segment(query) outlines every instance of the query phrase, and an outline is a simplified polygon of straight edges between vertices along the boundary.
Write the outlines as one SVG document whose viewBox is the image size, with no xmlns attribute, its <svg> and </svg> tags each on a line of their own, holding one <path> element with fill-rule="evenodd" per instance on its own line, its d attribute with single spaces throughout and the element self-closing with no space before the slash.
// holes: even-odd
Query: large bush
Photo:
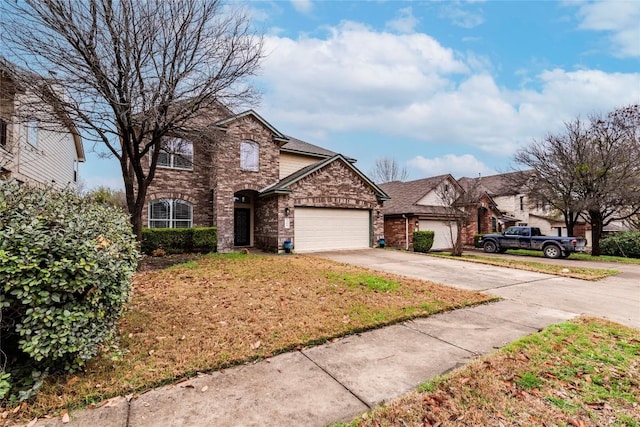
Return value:
<svg viewBox="0 0 640 427">
<path fill-rule="evenodd" d="M 97 354 L 101 347 L 112 337 L 130 294 L 132 275 L 136 269 L 138 257 L 137 245 L 126 215 L 119 209 L 79 198 L 73 192 L 31 188 L 0 180 L 0 278 L 2 315 L 0 319 L 1 350 L 8 360 L 0 362 L 0 366 L 19 367 L 30 376 L 34 373 L 49 371 L 73 371 Z M 14 383 L 20 380 L 20 374 L 11 372 Z"/>
<path fill-rule="evenodd" d="M 421 252 L 425 253 L 429 251 L 433 244 L 434 240 L 435 232 L 430 230 L 424 231 L 417 231 L 413 233 L 413 246 L 415 252 Z"/>
<path fill-rule="evenodd" d="M 607 255 L 620 256 L 632 258 L 640 258 L 640 232 L 637 231 L 633 232 L 624 232 L 615 234 L 605 238 L 600 241 L 601 251 L 603 255 Z"/>
<path fill-rule="evenodd" d="M 160 249 L 169 254 L 184 253 L 192 253 L 197 252 L 206 253 L 215 251 L 217 246 L 217 228 L 213 227 L 196 227 L 192 228 L 153 228 L 143 229 L 141 248 L 143 253 L 152 254 L 155 250 Z"/>
</svg>

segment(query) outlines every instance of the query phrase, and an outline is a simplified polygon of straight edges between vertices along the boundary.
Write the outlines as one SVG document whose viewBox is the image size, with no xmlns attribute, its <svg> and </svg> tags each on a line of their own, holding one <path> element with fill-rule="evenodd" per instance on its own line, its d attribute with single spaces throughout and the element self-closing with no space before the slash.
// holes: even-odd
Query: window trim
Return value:
<svg viewBox="0 0 640 427">
<path fill-rule="evenodd" d="M 148 207 L 148 219 L 147 224 L 148 228 L 193 228 L 193 204 L 185 200 L 179 199 L 161 198 L 163 199 L 156 199 L 149 202 Z M 168 217 L 155 219 L 152 217 L 153 213 L 153 206 L 159 203 L 168 203 Z M 181 219 L 175 218 L 177 203 L 185 205 L 189 208 L 189 219 Z M 154 225 L 158 223 L 164 223 L 168 223 L 168 227 L 160 227 Z M 187 223 L 187 227 L 176 227 L 176 223 Z"/>
<path fill-rule="evenodd" d="M 161 138 L 161 145 L 164 145 L 167 141 L 170 145 L 169 150 L 161 148 L 156 166 L 157 168 L 181 170 L 193 170 L 194 147 L 192 141 L 185 138 L 169 136 L 166 136 Z M 173 141 L 180 141 L 187 144 L 181 147 L 189 147 L 190 149 L 183 151 L 177 151 L 174 146 Z M 160 154 L 165 154 L 168 156 L 169 164 L 160 164 Z M 176 159 L 185 159 L 189 162 L 189 166 L 185 166 L 179 165 Z M 151 166 L 153 152 L 153 148 L 149 160 Z M 181 145 L 175 144 L 179 147 Z"/>
<path fill-rule="evenodd" d="M 39 148 L 39 139 L 40 141 L 39 135 L 40 131 L 39 120 L 35 118 L 31 118 L 26 122 L 25 129 L 25 140 L 27 144 L 34 148 Z"/>
<path fill-rule="evenodd" d="M 253 141 L 247 140 L 243 140 L 240 144 L 240 168 L 242 171 L 255 172 L 259 172 L 260 168 L 260 148 L 259 144 Z M 247 151 L 245 155 L 245 147 L 251 147 L 251 152 Z M 247 157 L 250 153 L 252 158 Z"/>
<path fill-rule="evenodd" d="M 7 149 L 8 141 L 8 122 L 2 118 L 0 118 L 0 148 Z"/>
</svg>

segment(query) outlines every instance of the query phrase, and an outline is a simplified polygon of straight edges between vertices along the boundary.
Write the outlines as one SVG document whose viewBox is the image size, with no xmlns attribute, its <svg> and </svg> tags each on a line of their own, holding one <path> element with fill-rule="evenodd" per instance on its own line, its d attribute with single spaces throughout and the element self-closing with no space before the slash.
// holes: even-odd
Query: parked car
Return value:
<svg viewBox="0 0 640 427">
<path fill-rule="evenodd" d="M 577 237 L 544 236 L 538 227 L 514 226 L 508 228 L 500 234 L 487 234 L 481 237 L 479 244 L 487 253 L 503 253 L 509 249 L 522 249 L 539 250 L 543 251 L 545 257 L 552 258 L 565 258 L 574 252 L 584 252 L 586 249 L 586 239 Z"/>
</svg>

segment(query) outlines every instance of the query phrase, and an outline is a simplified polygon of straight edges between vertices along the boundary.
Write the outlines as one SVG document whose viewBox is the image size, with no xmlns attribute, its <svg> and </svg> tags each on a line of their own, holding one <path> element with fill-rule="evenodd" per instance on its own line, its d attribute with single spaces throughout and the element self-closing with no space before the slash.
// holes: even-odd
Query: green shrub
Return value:
<svg viewBox="0 0 640 427">
<path fill-rule="evenodd" d="M 197 227 L 193 228 L 153 228 L 143 229 L 141 248 L 143 253 L 150 254 L 157 249 L 162 248 L 165 252 L 170 254 L 199 252 L 206 253 L 215 251 L 217 246 L 217 228 L 213 227 Z"/>
<path fill-rule="evenodd" d="M 601 240 L 600 243 L 601 251 L 603 255 L 621 256 L 632 258 L 640 258 L 640 231 L 630 232 L 623 232 L 612 235 Z"/>
<path fill-rule="evenodd" d="M 474 237 L 474 247 L 476 248 L 481 248 L 480 241 L 484 235 L 485 234 L 475 234 Z"/>
<path fill-rule="evenodd" d="M 0 266 L 1 288 L 0 347 L 12 368 L 10 377 L 1 375 L 2 382 L 11 381 L 33 386 L 26 377 L 40 378 L 38 372 L 55 371 L 72 371 L 82 367 L 85 361 L 95 356 L 103 345 L 112 337 L 130 295 L 132 275 L 136 269 L 138 257 L 137 245 L 126 214 L 116 208 L 82 199 L 70 191 L 59 191 L 43 188 L 29 188 L 12 182 L 0 181 Z M 31 391 L 21 396 L 30 397 Z"/>
<path fill-rule="evenodd" d="M 429 251 L 433 244 L 434 240 L 435 232 L 430 230 L 424 231 L 417 231 L 413 233 L 413 242 L 414 242 L 413 246 L 415 252 L 421 252 L 425 253 Z"/>
</svg>

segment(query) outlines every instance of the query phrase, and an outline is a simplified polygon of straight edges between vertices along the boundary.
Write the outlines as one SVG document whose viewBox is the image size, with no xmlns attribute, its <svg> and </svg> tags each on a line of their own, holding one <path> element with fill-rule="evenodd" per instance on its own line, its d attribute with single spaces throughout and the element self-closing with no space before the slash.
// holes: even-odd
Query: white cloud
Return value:
<svg viewBox="0 0 640 427">
<path fill-rule="evenodd" d="M 416 26 L 419 22 L 419 19 L 414 16 L 411 6 L 398 10 L 396 18 L 385 23 L 385 28 L 401 33 L 410 33 L 414 32 Z"/>
<path fill-rule="evenodd" d="M 419 155 L 408 161 L 409 167 L 417 169 L 419 173 L 413 173 L 414 176 L 435 176 L 449 173 L 457 179 L 464 176 L 471 177 L 477 177 L 479 173 L 483 176 L 493 175 L 497 173 L 496 171 L 487 166 L 470 154 L 458 155 L 449 154 L 441 157 L 427 158 Z"/>
<path fill-rule="evenodd" d="M 579 6 L 578 15 L 581 20 L 579 28 L 584 30 L 603 31 L 609 33 L 609 37 L 613 48 L 613 54 L 622 57 L 636 57 L 640 56 L 640 2 L 634 1 L 601 1 L 599 2 L 578 3 Z"/>
<path fill-rule="evenodd" d="M 290 0 L 292 5 L 296 11 L 297 11 L 304 14 L 310 14 L 313 9 L 313 4 L 311 0 Z"/>
<path fill-rule="evenodd" d="M 640 73 L 609 73 L 597 70 L 568 71 L 563 69 L 551 69 L 525 78 L 532 83 L 516 89 L 502 87 L 497 84 L 489 60 L 470 53 L 457 53 L 426 34 L 394 34 L 375 31 L 361 24 L 345 22 L 331 29 L 326 39 L 307 37 L 296 39 L 281 37 L 266 37 L 266 44 L 269 54 L 263 65 L 263 78 L 268 89 L 264 98 L 264 106 L 273 122 L 287 132 L 299 135 L 326 135 L 335 132 L 365 131 L 385 136 L 397 141 L 411 139 L 430 145 L 467 146 L 492 155 L 509 156 L 519 147 L 550 132 L 561 131 L 563 121 L 595 112 L 607 112 L 616 107 L 640 101 Z M 415 154 L 425 153 L 419 149 L 413 148 Z"/>
<path fill-rule="evenodd" d="M 484 23 L 484 16 L 479 12 L 474 12 L 462 7 L 459 3 L 456 2 L 452 3 L 448 3 L 441 7 L 439 14 L 440 17 L 451 21 L 455 25 L 466 29 L 470 29 L 478 26 Z"/>
</svg>

